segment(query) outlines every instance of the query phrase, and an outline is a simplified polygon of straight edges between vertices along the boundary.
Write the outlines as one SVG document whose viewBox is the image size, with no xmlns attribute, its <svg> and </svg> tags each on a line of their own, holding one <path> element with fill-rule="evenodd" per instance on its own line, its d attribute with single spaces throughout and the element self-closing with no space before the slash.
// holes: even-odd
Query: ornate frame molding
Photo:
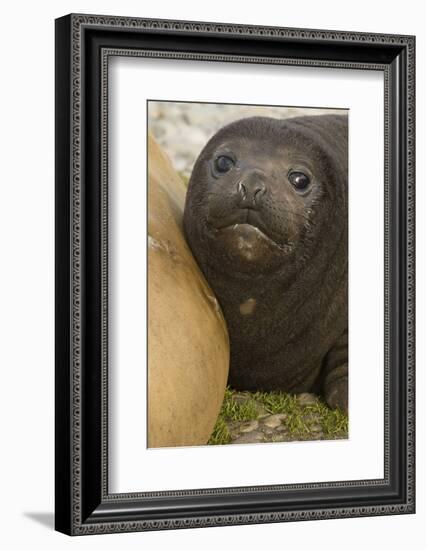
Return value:
<svg viewBox="0 0 426 550">
<path fill-rule="evenodd" d="M 57 383 L 57 529 L 74 535 L 208 526 L 409 513 L 414 512 L 414 188 L 415 80 L 414 37 L 300 29 L 84 15 L 71 15 L 57 21 L 57 194 L 66 194 L 57 205 L 57 216 L 69 215 L 69 226 L 57 220 L 57 243 L 61 246 L 68 240 L 66 251 L 57 251 L 59 294 L 57 289 L 57 330 L 68 334 L 59 337 L 56 367 Z M 222 61 L 376 70 L 384 72 L 385 84 L 385 438 L 385 475 L 383 480 L 372 480 L 323 483 L 148 493 L 108 494 L 107 451 L 108 355 L 107 351 L 108 281 L 107 203 L 108 197 L 107 145 L 108 103 L 108 59 L 112 56 L 138 56 L 142 57 L 197 60 L 209 62 Z M 100 349 L 99 386 L 101 396 L 96 420 L 100 446 L 94 469 L 84 464 L 88 450 L 84 428 L 88 413 L 84 406 L 88 394 L 85 367 L 87 336 L 85 328 L 88 257 L 87 232 L 92 230 L 86 210 L 85 198 L 87 181 L 87 130 L 91 93 L 87 66 L 93 67 L 97 62 L 100 88 L 99 149 L 100 214 L 98 219 L 100 240 L 99 265 L 99 345 Z M 283 510 L 220 513 L 220 506 L 215 514 L 195 513 L 181 517 L 152 517 L 141 508 L 139 513 L 131 517 L 122 511 L 129 506 L 134 508 L 145 499 L 191 497 L 235 495 L 243 498 L 253 493 L 290 494 L 322 489 L 330 491 L 384 488 L 394 485 L 392 437 L 403 436 L 406 446 L 405 469 L 399 472 L 399 491 L 379 504 L 317 506 L 307 503 L 307 509 L 300 511 L 283 506 Z M 114 44 L 89 45 L 88 31 L 94 36 L 101 30 L 148 38 L 164 34 L 177 40 L 182 36 L 232 37 L 243 44 L 245 40 L 259 39 L 276 43 L 323 44 L 331 50 L 349 48 L 353 53 L 350 59 L 324 59 L 302 57 L 182 51 L 166 49 L 121 47 Z M 389 59 L 382 62 L 352 59 L 360 45 L 389 53 Z M 395 390 L 405 411 L 404 426 L 395 435 L 392 411 L 395 406 Z M 399 357 L 398 376 L 403 377 L 406 393 L 402 398 L 395 387 L 395 353 Z M 401 285 L 403 312 L 394 310 L 395 285 Z M 397 101 L 406 106 L 406 119 L 401 121 L 394 118 Z M 392 270 L 396 254 L 402 263 L 395 282 Z M 405 342 L 394 342 L 395 333 L 402 322 Z M 88 486 L 86 469 L 99 474 L 99 479 Z M 65 299 L 70 303 L 67 315 L 59 309 Z M 397 251 L 395 227 L 401 225 Z M 69 401 L 62 402 L 64 390 L 69 391 Z M 395 178 L 399 178 L 399 187 L 395 190 Z"/>
</svg>

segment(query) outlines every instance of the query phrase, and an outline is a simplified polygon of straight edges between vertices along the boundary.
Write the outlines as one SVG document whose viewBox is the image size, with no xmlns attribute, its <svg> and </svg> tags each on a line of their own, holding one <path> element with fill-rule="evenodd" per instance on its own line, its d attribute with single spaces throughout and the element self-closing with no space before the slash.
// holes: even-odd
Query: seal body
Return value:
<svg viewBox="0 0 426 550">
<path fill-rule="evenodd" d="M 230 347 L 225 321 L 212 291 L 208 286 L 187 245 L 183 233 L 182 222 L 186 190 L 183 181 L 173 169 L 172 164 L 152 137 L 148 135 L 148 253 L 147 266 L 148 306 L 147 425 L 148 447 L 174 447 L 190 445 L 205 445 L 211 436 L 223 401 L 228 376 Z"/>
<path fill-rule="evenodd" d="M 347 115 L 323 115 L 282 120 L 264 117 L 242 119 L 222 128 L 206 145 L 196 162 L 189 184 L 184 213 L 184 228 L 187 241 L 200 267 L 220 302 L 229 330 L 231 349 L 229 384 L 239 390 L 283 391 L 297 393 L 308 391 L 322 393 L 331 407 L 348 408 L 347 321 L 348 220 L 347 157 Z"/>
</svg>

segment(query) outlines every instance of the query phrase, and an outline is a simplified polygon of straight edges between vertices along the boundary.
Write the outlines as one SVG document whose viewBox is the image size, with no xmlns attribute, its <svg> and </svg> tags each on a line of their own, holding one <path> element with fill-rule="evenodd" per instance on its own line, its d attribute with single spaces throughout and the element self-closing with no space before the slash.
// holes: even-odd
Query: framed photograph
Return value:
<svg viewBox="0 0 426 550">
<path fill-rule="evenodd" d="M 56 512 L 56 530 L 73 535 L 415 513 L 414 400 L 414 305 L 415 37 L 406 36 L 72 14 L 56 20 Z"/>
</svg>

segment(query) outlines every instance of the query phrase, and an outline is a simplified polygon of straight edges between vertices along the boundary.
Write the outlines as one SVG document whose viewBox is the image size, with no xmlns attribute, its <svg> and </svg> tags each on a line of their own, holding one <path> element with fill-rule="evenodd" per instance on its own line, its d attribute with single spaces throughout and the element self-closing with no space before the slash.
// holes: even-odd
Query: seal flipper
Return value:
<svg viewBox="0 0 426 550">
<path fill-rule="evenodd" d="M 323 394 L 328 405 L 332 408 L 339 408 L 348 414 L 348 334 L 346 329 L 336 343 L 325 357 L 323 369 Z"/>
</svg>

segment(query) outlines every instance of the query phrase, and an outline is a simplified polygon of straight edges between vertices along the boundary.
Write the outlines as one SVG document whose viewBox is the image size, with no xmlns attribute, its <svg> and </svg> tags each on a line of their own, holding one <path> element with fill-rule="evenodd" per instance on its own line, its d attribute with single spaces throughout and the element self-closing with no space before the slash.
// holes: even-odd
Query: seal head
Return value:
<svg viewBox="0 0 426 550">
<path fill-rule="evenodd" d="M 310 391 L 319 380 L 326 355 L 346 328 L 347 316 L 347 116 L 325 115 L 282 120 L 264 117 L 255 117 L 239 120 L 221 129 L 206 145 L 196 162 L 189 184 L 184 215 L 184 228 L 188 243 L 205 276 L 216 294 L 225 314 L 231 338 L 230 383 L 238 389 L 300 391 Z"/>
</svg>

